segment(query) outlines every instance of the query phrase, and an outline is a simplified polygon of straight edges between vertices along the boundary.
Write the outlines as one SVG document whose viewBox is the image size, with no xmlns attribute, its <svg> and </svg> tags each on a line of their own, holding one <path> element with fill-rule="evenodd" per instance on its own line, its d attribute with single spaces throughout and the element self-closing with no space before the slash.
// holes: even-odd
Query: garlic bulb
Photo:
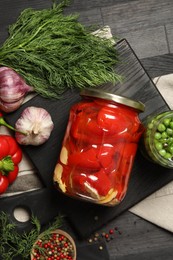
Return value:
<svg viewBox="0 0 173 260">
<path fill-rule="evenodd" d="M 15 71 L 10 68 L 6 67 L 1 67 L 0 70 L 0 110 L 9 113 L 7 112 L 12 112 L 18 109 L 21 105 L 24 99 L 25 95 L 29 92 L 35 91 L 34 90 L 32 86 L 27 85 L 23 78 L 18 75 Z"/>
<path fill-rule="evenodd" d="M 32 145 L 37 146 L 42 144 L 46 142 L 50 136 L 51 133 L 54 127 L 54 124 L 49 113 L 43 108 L 31 106 L 24 109 L 20 117 L 16 122 L 15 124 L 15 128 L 19 131 L 21 131 L 15 133 L 15 137 L 18 143 L 22 145 Z M 26 134 L 19 133 L 21 132 L 26 133 Z"/>
</svg>

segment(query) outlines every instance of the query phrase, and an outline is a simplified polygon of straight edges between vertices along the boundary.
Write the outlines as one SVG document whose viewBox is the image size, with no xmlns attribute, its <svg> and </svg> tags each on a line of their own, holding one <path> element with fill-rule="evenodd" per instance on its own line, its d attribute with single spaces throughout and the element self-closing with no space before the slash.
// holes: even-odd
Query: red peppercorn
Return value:
<svg viewBox="0 0 173 260">
<path fill-rule="evenodd" d="M 113 234 L 114 232 L 113 228 L 112 230 L 111 228 L 109 231 L 110 234 Z"/>
<path fill-rule="evenodd" d="M 64 243 L 64 247 L 68 247 L 68 243 Z"/>
<path fill-rule="evenodd" d="M 106 239 L 109 238 L 109 234 L 105 234 L 105 237 Z"/>
<path fill-rule="evenodd" d="M 43 248 L 44 246 L 44 248 L 48 248 L 48 244 L 46 244 L 48 243 L 44 244 Z"/>
</svg>

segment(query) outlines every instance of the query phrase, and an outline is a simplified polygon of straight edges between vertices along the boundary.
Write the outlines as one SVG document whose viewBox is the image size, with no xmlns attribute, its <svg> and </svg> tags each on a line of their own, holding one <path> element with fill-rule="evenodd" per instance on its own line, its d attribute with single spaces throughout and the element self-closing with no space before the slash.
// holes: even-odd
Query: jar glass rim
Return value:
<svg viewBox="0 0 173 260">
<path fill-rule="evenodd" d="M 102 90 L 98 89 L 90 89 L 86 88 L 81 91 L 80 94 L 82 96 L 94 97 L 108 100 L 131 107 L 138 110 L 142 112 L 144 112 L 145 108 L 145 106 L 142 102 L 134 100 L 130 98 L 120 95 L 118 95 L 106 92 Z"/>
</svg>

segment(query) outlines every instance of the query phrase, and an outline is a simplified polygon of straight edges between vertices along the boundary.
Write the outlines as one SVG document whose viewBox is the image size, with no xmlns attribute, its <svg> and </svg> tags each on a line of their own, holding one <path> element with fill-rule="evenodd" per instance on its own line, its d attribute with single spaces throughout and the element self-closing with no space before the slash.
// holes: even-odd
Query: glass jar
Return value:
<svg viewBox="0 0 173 260">
<path fill-rule="evenodd" d="M 60 154 L 59 159 L 55 168 L 53 180 L 57 188 L 62 192 L 69 196 L 89 201 L 95 203 L 109 206 L 113 206 L 121 202 L 126 193 L 130 174 L 133 164 L 138 145 L 138 142 L 144 130 L 144 128 L 138 116 L 140 112 L 144 111 L 144 105 L 141 103 L 128 98 L 104 92 L 100 90 L 90 90 L 86 89 L 81 92 L 83 100 L 72 107 L 70 113 L 69 119 Z"/>
<path fill-rule="evenodd" d="M 173 168 L 173 111 L 170 110 L 153 116 L 149 116 L 144 124 L 146 125 L 146 129 L 141 140 L 141 144 L 142 142 L 141 148 L 140 148 L 144 156 L 149 159 L 149 160 L 167 168 Z"/>
</svg>

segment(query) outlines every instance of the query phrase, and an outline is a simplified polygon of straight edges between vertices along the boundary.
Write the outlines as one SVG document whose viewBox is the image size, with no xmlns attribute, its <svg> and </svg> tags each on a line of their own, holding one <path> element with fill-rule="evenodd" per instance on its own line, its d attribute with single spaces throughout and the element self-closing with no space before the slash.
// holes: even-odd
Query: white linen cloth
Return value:
<svg viewBox="0 0 173 260">
<path fill-rule="evenodd" d="M 169 231 L 173 232 L 173 220 L 172 222 L 173 216 L 173 181 L 171 181 L 171 182 L 152 194 L 142 201 L 137 204 L 129 210 L 131 212 L 151 222 L 156 225 L 161 227 Z M 153 79 L 153 81 L 161 94 L 167 103 L 171 110 L 173 110 L 173 74 L 169 74 Z"/>
</svg>

